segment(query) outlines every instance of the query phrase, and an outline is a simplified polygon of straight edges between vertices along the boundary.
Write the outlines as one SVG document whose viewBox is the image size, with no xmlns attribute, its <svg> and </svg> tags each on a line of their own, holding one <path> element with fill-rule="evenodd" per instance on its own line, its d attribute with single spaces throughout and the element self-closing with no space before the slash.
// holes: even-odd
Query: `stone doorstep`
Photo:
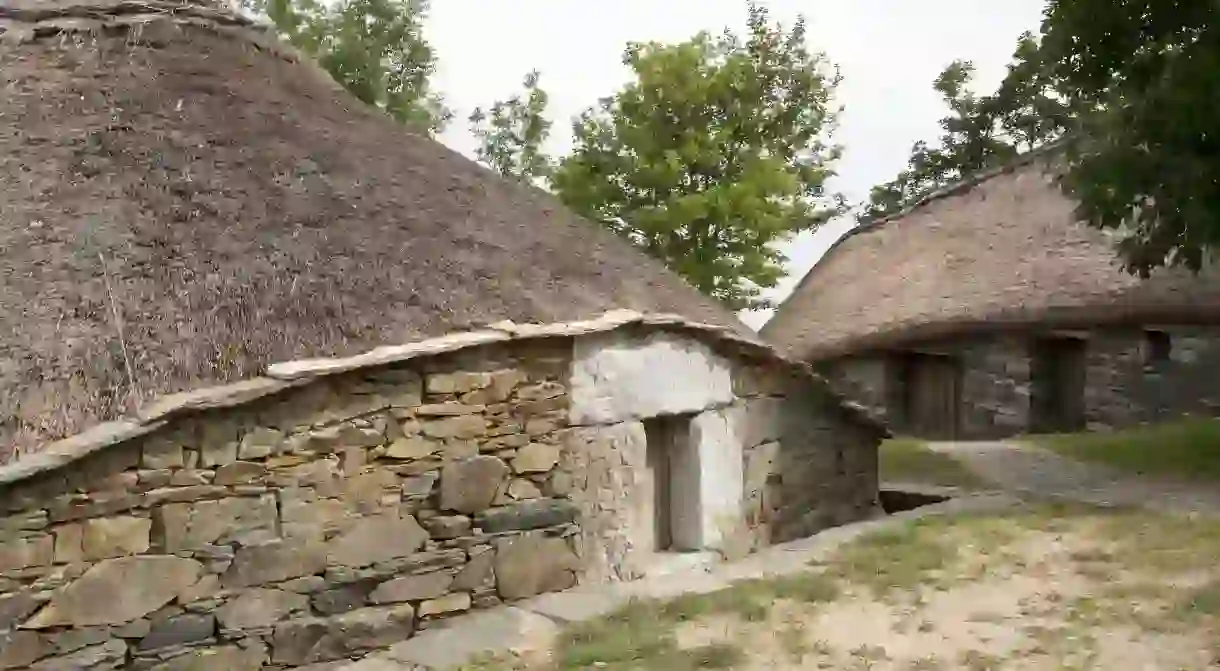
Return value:
<svg viewBox="0 0 1220 671">
<path fill-rule="evenodd" d="M 723 589 L 740 580 L 790 574 L 807 569 L 811 562 L 822 560 L 839 547 L 866 534 L 927 517 L 968 512 L 999 512 L 1022 505 L 1021 499 L 1002 494 L 969 495 L 876 519 L 831 528 L 807 538 L 769 547 L 742 560 L 709 567 L 696 565 L 688 569 L 637 581 L 581 586 L 563 592 L 549 593 L 522 602 L 452 618 L 436 628 L 426 630 L 411 638 L 334 671 L 443 671 L 455 669 L 481 655 L 546 646 L 564 625 L 602 617 L 624 606 L 633 598 L 671 598 L 686 594 L 707 593 Z"/>
<path fill-rule="evenodd" d="M 679 552 L 673 551 L 663 551 L 655 553 L 643 562 L 640 571 L 645 579 L 652 578 L 657 578 L 699 570 L 704 572 L 711 571 L 722 559 L 719 553 L 712 551 Z"/>
</svg>

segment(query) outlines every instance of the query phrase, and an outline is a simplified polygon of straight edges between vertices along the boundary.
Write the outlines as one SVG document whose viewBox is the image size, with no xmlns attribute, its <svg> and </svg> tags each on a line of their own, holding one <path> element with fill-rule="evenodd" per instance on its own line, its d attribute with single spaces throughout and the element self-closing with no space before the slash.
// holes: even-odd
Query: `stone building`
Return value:
<svg viewBox="0 0 1220 671">
<path fill-rule="evenodd" d="M 1052 180 L 1053 153 L 1039 151 L 1006 167 L 933 194 L 899 215 L 861 227 L 843 237 L 807 275 L 762 331 L 764 338 L 815 366 L 841 390 L 883 415 L 894 432 L 932 438 L 990 439 L 1022 433 L 1105 429 L 1189 414 L 1215 414 L 1220 398 L 1220 284 L 1213 275 L 1162 270 L 1144 282 L 1122 270 L 1109 235 L 1075 222 L 1074 205 Z"/>
<path fill-rule="evenodd" d="M 686 552 L 730 556 L 877 513 L 876 446 L 886 431 L 863 408 L 840 398 L 804 364 L 784 357 L 658 263 L 531 188 L 510 184 L 353 100 L 327 76 L 218 3 L 102 0 L 16 1 L 0 6 L 0 446 L 12 456 L 0 469 L 0 669 L 286 669 L 352 658 L 462 613 L 584 583 L 633 579 Z"/>
</svg>

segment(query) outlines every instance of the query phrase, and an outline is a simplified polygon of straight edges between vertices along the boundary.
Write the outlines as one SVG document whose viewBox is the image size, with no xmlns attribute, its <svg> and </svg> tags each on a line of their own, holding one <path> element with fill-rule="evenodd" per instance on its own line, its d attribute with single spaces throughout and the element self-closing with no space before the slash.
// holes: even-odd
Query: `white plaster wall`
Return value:
<svg viewBox="0 0 1220 671">
<path fill-rule="evenodd" d="M 734 400 L 731 368 L 728 362 L 698 341 L 659 332 L 643 338 L 609 334 L 576 339 L 571 375 L 569 422 L 574 426 L 611 424 L 658 416 L 699 412 L 728 405 Z"/>
<path fill-rule="evenodd" d="M 744 476 L 743 469 L 743 451 L 738 418 L 742 415 L 732 407 L 702 413 L 693 418 L 691 429 L 691 446 L 697 454 L 699 481 L 699 531 L 698 548 L 712 549 L 721 547 L 726 537 L 744 526 L 743 505 Z"/>
<path fill-rule="evenodd" d="M 718 549 L 727 536 L 744 526 L 743 441 L 747 426 L 732 389 L 732 366 L 701 342 L 661 332 L 644 337 L 604 334 L 576 339 L 570 381 L 569 423 L 577 427 L 604 427 L 607 435 L 615 434 L 612 447 L 632 453 L 623 460 L 634 465 L 625 493 L 632 499 L 614 513 L 603 507 L 591 512 L 600 517 L 614 517 L 622 526 L 614 531 L 628 557 L 608 558 L 609 562 L 632 566 L 652 549 L 654 530 L 652 474 L 644 463 L 646 440 L 642 444 L 638 421 L 659 416 L 690 415 L 689 433 L 658 449 L 669 448 L 671 527 L 675 550 Z M 596 538 L 586 539 L 596 546 Z"/>
</svg>

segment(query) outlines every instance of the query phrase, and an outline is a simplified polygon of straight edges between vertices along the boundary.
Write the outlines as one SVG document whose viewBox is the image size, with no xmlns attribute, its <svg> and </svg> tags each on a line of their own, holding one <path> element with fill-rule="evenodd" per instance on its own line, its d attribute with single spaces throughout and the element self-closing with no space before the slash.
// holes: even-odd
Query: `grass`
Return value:
<svg viewBox="0 0 1220 671">
<path fill-rule="evenodd" d="M 835 583 L 819 573 L 805 572 L 770 579 L 744 580 L 724 589 L 704 594 L 688 594 L 669 601 L 637 600 L 611 615 L 574 626 L 565 632 L 559 643 L 556 657 L 558 668 L 567 671 L 593 668 L 610 670 L 649 669 L 684 670 L 730 668 L 742 662 L 746 653 L 731 643 L 718 643 L 690 648 L 679 648 L 673 632 L 677 625 L 713 615 L 731 615 L 746 621 L 759 622 L 765 620 L 775 601 L 783 599 L 806 603 L 832 602 L 841 594 Z"/>
<path fill-rule="evenodd" d="M 1220 480 L 1220 422 L 1213 419 L 1189 419 L 1110 432 L 1032 436 L 1028 441 L 1070 458 L 1103 464 L 1133 474 L 1199 480 Z"/>
<path fill-rule="evenodd" d="M 870 588 L 878 596 L 884 596 L 896 590 L 910 590 L 921 584 L 931 582 L 957 559 L 957 547 L 943 541 L 934 521 L 909 523 L 901 527 L 868 535 L 842 548 L 830 559 L 826 572 L 827 576 Z"/>
<path fill-rule="evenodd" d="M 1220 579 L 1215 579 L 1190 591 L 1182 601 L 1178 610 L 1187 616 L 1196 615 L 1201 615 L 1213 617 L 1220 617 Z"/>
<path fill-rule="evenodd" d="M 1151 635 L 1200 636 L 1213 640 L 1220 631 L 1220 576 L 1215 569 L 1215 557 L 1220 556 L 1220 519 L 1203 516 L 1164 515 L 1138 510 L 1099 508 L 1082 504 L 1037 504 L 1004 512 L 935 516 L 866 535 L 843 546 L 809 570 L 785 576 L 740 581 L 725 589 L 668 600 L 636 600 L 611 615 L 564 629 L 544 666 L 474 666 L 480 671 L 671 670 L 756 668 L 760 658 L 787 668 L 872 669 L 882 666 L 918 671 L 953 668 L 980 671 L 1003 668 L 1022 655 L 1041 656 L 1065 669 L 1096 668 L 1102 649 L 1097 633 L 1116 628 L 1133 629 Z M 868 638 L 866 646 L 849 634 L 834 645 L 814 637 L 812 622 L 869 595 L 889 608 L 903 624 L 892 629 L 897 637 L 925 634 L 966 623 L 986 624 L 1011 623 L 1025 632 L 1021 649 L 998 658 L 985 644 L 920 651 L 921 657 L 904 657 L 902 645 L 888 650 Z M 926 609 L 948 590 L 1055 566 L 1048 580 L 1060 580 L 1011 604 L 1015 611 L 983 604 L 934 623 L 935 611 Z M 1088 580 L 1085 590 L 1075 586 L 1074 573 Z"/>
<path fill-rule="evenodd" d="M 928 449 L 922 441 L 900 438 L 888 440 L 882 443 L 879 449 L 879 474 L 882 481 L 901 482 L 960 487 L 970 489 L 985 488 L 985 483 L 959 463 L 951 458 Z"/>
</svg>

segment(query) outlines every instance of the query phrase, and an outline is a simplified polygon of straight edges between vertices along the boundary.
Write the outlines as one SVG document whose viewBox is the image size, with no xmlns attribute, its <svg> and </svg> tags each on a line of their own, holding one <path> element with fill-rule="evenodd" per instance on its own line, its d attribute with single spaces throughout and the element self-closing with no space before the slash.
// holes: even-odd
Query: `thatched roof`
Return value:
<svg viewBox="0 0 1220 671">
<path fill-rule="evenodd" d="M 1160 271 L 1144 282 L 1122 270 L 1109 235 L 1076 222 L 1073 204 L 1053 181 L 1055 151 L 1034 153 L 1009 166 L 939 192 L 904 213 L 856 229 L 839 241 L 809 272 L 762 330 L 763 337 L 794 355 L 813 360 L 928 338 L 988 329 L 1023 327 L 1076 328 L 1108 324 L 1155 323 L 1220 323 L 1220 281 L 1213 272 L 1196 277 L 1184 271 Z"/>
<path fill-rule="evenodd" d="M 255 376 L 273 361 L 346 355 L 507 319 L 522 323 L 580 319 L 617 308 L 676 313 L 695 320 L 744 329 L 736 319 L 660 265 L 598 227 L 578 219 L 537 189 L 510 184 L 430 139 L 409 134 L 393 121 L 349 96 L 320 70 L 224 9 L 227 3 L 108 0 L 1 0 L 0 5 L 0 456 L 11 447 L 31 448 L 134 409 L 133 387 L 142 398 Z"/>
</svg>

